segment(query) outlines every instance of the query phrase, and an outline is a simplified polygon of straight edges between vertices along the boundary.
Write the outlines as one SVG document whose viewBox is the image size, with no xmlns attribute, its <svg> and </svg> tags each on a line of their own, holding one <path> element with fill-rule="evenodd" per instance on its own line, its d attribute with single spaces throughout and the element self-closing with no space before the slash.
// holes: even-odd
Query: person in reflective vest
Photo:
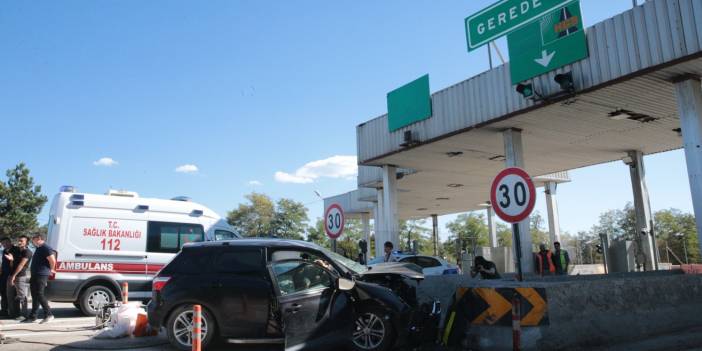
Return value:
<svg viewBox="0 0 702 351">
<path fill-rule="evenodd" d="M 568 268 L 570 261 L 569 256 L 567 251 L 562 249 L 559 242 L 554 242 L 554 250 L 553 259 L 556 270 L 555 273 L 558 275 L 568 275 Z"/>
<path fill-rule="evenodd" d="M 536 273 L 542 276 L 547 275 L 551 275 L 555 274 L 556 269 L 553 260 L 552 253 L 543 242 L 539 247 L 540 251 L 534 255 L 535 257 L 535 265 Z"/>
</svg>

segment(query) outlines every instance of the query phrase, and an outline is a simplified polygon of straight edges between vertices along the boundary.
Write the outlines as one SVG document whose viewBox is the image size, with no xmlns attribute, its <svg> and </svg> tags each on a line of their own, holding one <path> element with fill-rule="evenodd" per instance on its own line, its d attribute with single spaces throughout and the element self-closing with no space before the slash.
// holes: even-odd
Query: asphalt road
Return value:
<svg viewBox="0 0 702 351">
<path fill-rule="evenodd" d="M 31 324 L 5 320 L 0 320 L 0 332 L 7 337 L 18 339 L 18 342 L 0 345 L 0 350 L 4 351 L 65 350 L 147 350 L 151 351 L 162 350 L 174 350 L 163 336 L 134 338 L 126 338 L 103 340 L 91 338 L 99 332 L 94 329 L 95 321 L 94 317 L 84 317 L 71 303 L 53 303 L 52 306 L 56 319 L 47 324 L 30 323 Z M 671 335 L 660 336 L 652 339 L 643 339 L 635 342 L 588 350 L 613 351 L 643 350 L 660 351 L 702 351 L 702 347 L 699 343 L 702 328 L 696 328 Z M 245 347 L 223 344 L 211 350 L 266 351 L 277 350 L 269 346 Z"/>
<path fill-rule="evenodd" d="M 108 348 L 114 350 L 119 347 L 124 347 L 125 350 L 172 350 L 167 345 L 166 340 L 157 337 L 139 338 L 125 338 L 114 340 L 95 340 L 91 338 L 98 332 L 94 329 L 95 323 L 95 317 L 84 317 L 71 303 L 53 303 L 52 307 L 56 319 L 47 324 L 29 323 L 21 323 L 10 320 L 2 320 L 0 330 L 5 337 L 19 339 L 19 342 L 14 342 L 0 346 L 3 351 L 52 350 L 74 350 L 78 349 L 97 350 Z M 157 345 L 161 346 L 146 347 L 150 345 Z"/>
<path fill-rule="evenodd" d="M 0 345 L 0 350 L 4 351 L 65 350 L 90 350 L 94 351 L 107 350 L 145 350 L 153 351 L 162 350 L 175 350 L 168 343 L 166 338 L 161 336 L 136 338 L 130 337 L 115 339 L 93 339 L 92 337 L 100 332 L 94 329 L 95 323 L 95 317 L 84 317 L 71 303 L 52 303 L 52 309 L 56 318 L 51 322 L 46 324 L 30 323 L 21 323 L 10 320 L 0 320 L 0 332 L 7 338 L 19 339 L 18 341 Z M 245 347 L 223 344 L 217 346 L 211 350 L 266 351 L 278 350 L 270 346 Z"/>
</svg>

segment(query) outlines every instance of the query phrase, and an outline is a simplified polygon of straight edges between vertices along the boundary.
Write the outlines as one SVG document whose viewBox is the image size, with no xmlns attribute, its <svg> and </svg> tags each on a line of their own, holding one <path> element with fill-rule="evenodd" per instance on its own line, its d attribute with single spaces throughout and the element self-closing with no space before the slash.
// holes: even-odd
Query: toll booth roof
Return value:
<svg viewBox="0 0 702 351">
<path fill-rule="evenodd" d="M 585 29 L 590 57 L 532 79 L 533 87 L 540 94 L 551 98 L 535 102 L 520 95 L 511 83 L 508 63 L 432 94 L 433 115 L 429 118 L 389 132 L 387 114 L 357 126 L 359 164 L 367 166 L 395 165 L 415 171 L 398 181 L 398 205 L 400 217 L 404 218 L 460 212 L 484 202 L 489 198 L 489 187 L 493 178 L 505 166 L 502 130 L 513 128 L 522 129 L 525 169 L 532 175 L 543 175 L 623 159 L 629 150 L 641 150 L 645 155 L 682 148 L 675 90 L 673 81 L 683 75 L 702 75 L 702 6 L 695 0 L 653 0 Z M 554 80 L 555 74 L 572 72 L 575 94 L 565 94 Z M 410 131 L 414 140 L 409 145 L 404 141 L 406 131 Z"/>
</svg>

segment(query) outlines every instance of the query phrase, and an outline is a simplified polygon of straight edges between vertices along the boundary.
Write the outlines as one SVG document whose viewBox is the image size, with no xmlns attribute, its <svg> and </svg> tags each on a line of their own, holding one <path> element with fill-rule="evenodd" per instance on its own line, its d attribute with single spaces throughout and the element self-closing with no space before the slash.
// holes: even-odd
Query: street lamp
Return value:
<svg viewBox="0 0 702 351">
<path fill-rule="evenodd" d="M 686 235 L 683 233 L 677 233 L 673 235 L 683 242 L 684 253 L 685 259 L 686 264 L 689 264 L 687 251 L 686 244 Z"/>
</svg>

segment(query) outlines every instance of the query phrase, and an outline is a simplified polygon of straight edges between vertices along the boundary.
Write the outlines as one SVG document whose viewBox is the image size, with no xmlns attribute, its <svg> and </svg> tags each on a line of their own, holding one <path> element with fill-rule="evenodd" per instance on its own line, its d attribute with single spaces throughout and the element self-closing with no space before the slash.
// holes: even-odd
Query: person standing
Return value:
<svg viewBox="0 0 702 351">
<path fill-rule="evenodd" d="M 54 250 L 45 243 L 45 237 L 41 234 L 36 234 L 32 237 L 32 241 L 36 249 L 30 267 L 31 276 L 30 283 L 30 288 L 32 299 L 32 308 L 28 319 L 29 323 L 37 320 L 37 314 L 40 304 L 44 312 L 45 318 L 39 323 L 47 323 L 54 319 L 49 303 L 44 294 L 45 289 L 48 283 L 48 279 L 50 275 L 55 274 L 56 262 L 56 254 Z"/>
<path fill-rule="evenodd" d="M 547 275 L 553 275 L 555 272 L 555 266 L 553 261 L 552 252 L 547 248 L 546 244 L 543 243 L 539 245 L 540 251 L 534 255 L 535 261 L 535 265 L 536 273 L 542 276 Z"/>
<path fill-rule="evenodd" d="M 0 317 L 10 317 L 7 293 L 7 284 L 8 280 L 12 274 L 12 262 L 13 257 L 12 254 L 15 249 L 10 238 L 8 237 L 3 237 L 0 241 L 3 247 L 2 254 L 0 278 Z"/>
<path fill-rule="evenodd" d="M 384 257 L 383 262 L 394 262 L 395 260 L 392 256 L 392 252 L 394 247 L 393 243 L 387 240 L 384 244 Z"/>
<path fill-rule="evenodd" d="M 27 276 L 27 269 L 33 253 L 28 249 L 28 243 L 29 239 L 26 235 L 21 235 L 18 240 L 18 244 L 12 255 L 12 259 L 13 264 L 12 273 L 7 282 L 7 294 L 9 306 L 9 316 L 19 321 L 24 321 L 27 317 L 27 307 L 29 284 L 29 279 Z"/>
<path fill-rule="evenodd" d="M 553 259 L 555 267 L 555 273 L 558 275 L 568 275 L 568 268 L 570 261 L 568 253 L 566 250 L 562 250 L 559 242 L 554 242 L 554 248 Z"/>
</svg>

